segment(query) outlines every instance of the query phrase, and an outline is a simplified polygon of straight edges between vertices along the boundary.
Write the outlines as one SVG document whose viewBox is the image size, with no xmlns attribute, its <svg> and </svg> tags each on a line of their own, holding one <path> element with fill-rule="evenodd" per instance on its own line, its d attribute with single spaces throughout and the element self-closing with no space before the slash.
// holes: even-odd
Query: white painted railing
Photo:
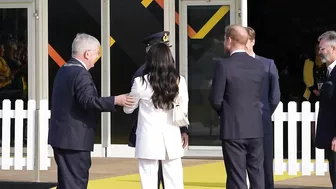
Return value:
<svg viewBox="0 0 336 189">
<path fill-rule="evenodd" d="M 14 110 L 11 106 L 11 102 L 5 99 L 2 103 L 2 110 L 0 110 L 0 116 L 2 123 L 1 153 L 0 160 L 1 170 L 8 170 L 12 167 L 16 170 L 23 170 L 25 166 L 27 170 L 47 170 L 50 165 L 50 159 L 48 156 L 48 143 L 47 143 L 50 113 L 48 109 L 48 100 L 41 100 L 39 105 L 40 109 L 36 109 L 36 100 L 28 100 L 27 109 L 24 109 L 24 105 L 22 100 L 16 100 Z M 26 133 L 26 147 L 24 144 L 24 133 Z M 12 117 L 14 120 L 14 125 L 11 121 Z M 10 138 L 14 136 L 14 140 Z"/>
<path fill-rule="evenodd" d="M 50 148 L 47 143 L 49 121 L 50 117 L 50 111 L 48 108 L 48 101 L 44 100 L 40 101 L 40 109 L 36 109 L 36 102 L 33 100 L 29 100 L 27 109 L 23 109 L 23 101 L 18 99 L 15 103 L 15 109 L 11 108 L 11 104 L 9 100 L 4 100 L 2 104 L 2 110 L 0 110 L 0 117 L 2 121 L 2 130 L 1 153 L 0 160 L 1 170 L 8 170 L 12 167 L 16 170 L 23 170 L 25 166 L 27 170 L 47 170 L 50 165 L 50 155 L 51 157 Z M 317 113 L 311 112 L 309 102 L 302 102 L 302 112 L 297 112 L 297 104 L 291 101 L 288 105 L 288 112 L 284 112 L 282 103 L 279 104 L 272 117 L 274 124 L 274 173 L 281 176 L 286 171 L 290 175 L 296 175 L 300 172 L 304 175 L 309 175 L 313 174 L 320 175 L 324 175 L 328 170 L 328 164 L 325 160 L 324 154 L 324 150 L 316 149 L 314 161 L 312 160 L 311 153 L 311 122 L 317 120 Z M 288 145 L 288 158 L 284 159 L 284 121 L 288 122 L 288 137 L 286 137 Z M 298 140 L 297 136 L 298 130 L 297 122 L 301 122 L 302 131 L 301 136 L 301 159 L 297 159 Z M 24 133 L 27 133 L 26 141 L 26 147 L 24 144 Z M 14 118 L 14 124 L 11 124 L 11 118 Z M 315 109 L 318 113 L 318 102 Z M 101 149 L 103 150 L 103 146 L 99 145 Z M 10 140 L 13 135 L 14 140 Z M 14 143 L 11 146 L 11 141 Z M 24 124 L 26 118 L 26 124 Z"/>
<path fill-rule="evenodd" d="M 302 105 L 301 112 L 297 112 L 297 106 L 296 102 L 289 102 L 287 112 L 283 112 L 283 105 L 281 102 L 278 106 L 272 117 L 274 124 L 274 174 L 279 175 L 283 175 L 285 171 L 290 175 L 296 175 L 300 172 L 304 175 L 311 175 L 314 171 L 314 174 L 319 175 L 324 175 L 328 170 L 328 164 L 325 160 L 324 154 L 324 150 L 319 149 L 315 148 L 315 158 L 316 159 L 312 160 L 311 155 L 311 135 L 311 122 L 315 121 L 315 129 L 316 127 L 319 105 L 317 102 L 315 105 L 315 112 L 311 112 L 311 106 L 309 102 L 303 102 Z M 284 121 L 288 121 L 288 140 L 286 141 L 288 144 L 288 158 L 286 161 L 284 158 Z M 301 122 L 301 156 L 302 157 L 299 161 L 297 157 L 298 141 L 298 129 L 297 122 Z"/>
</svg>

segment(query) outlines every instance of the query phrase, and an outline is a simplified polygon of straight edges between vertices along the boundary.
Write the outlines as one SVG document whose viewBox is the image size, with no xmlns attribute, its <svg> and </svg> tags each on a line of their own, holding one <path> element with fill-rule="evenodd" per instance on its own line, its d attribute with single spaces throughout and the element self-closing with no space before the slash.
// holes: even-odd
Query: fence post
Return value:
<svg viewBox="0 0 336 189">
<path fill-rule="evenodd" d="M 50 114 L 48 108 L 48 101 L 46 100 L 40 100 L 39 118 L 38 123 L 39 121 L 39 144 L 40 166 L 40 170 L 47 170 L 49 165 L 50 165 L 50 160 L 48 157 L 48 140 L 49 122 Z"/>
<path fill-rule="evenodd" d="M 322 149 L 315 148 L 315 165 L 316 175 L 324 175 L 326 171 L 325 170 L 325 163 L 324 150 Z M 315 105 L 315 129 L 317 132 L 317 124 L 319 108 L 319 102 L 316 102 Z"/>
<path fill-rule="evenodd" d="M 15 105 L 14 116 L 15 120 L 14 129 L 14 170 L 22 170 L 23 168 L 24 159 L 23 158 L 23 139 L 24 133 L 23 124 L 23 120 L 25 112 L 24 111 L 23 100 L 19 99 L 15 101 Z"/>
<path fill-rule="evenodd" d="M 2 145 L 1 143 L 2 149 L 1 155 L 2 157 L 1 161 L 1 166 L 2 170 L 9 170 L 11 165 L 10 148 L 11 132 L 10 134 L 11 126 L 11 116 L 12 118 L 11 104 L 10 100 L 7 99 L 2 101 Z"/>
<path fill-rule="evenodd" d="M 35 139 L 36 135 L 35 136 L 36 118 L 36 101 L 34 100 L 30 100 L 28 101 L 27 120 L 27 170 L 34 170 L 35 155 L 36 151 Z"/>
<path fill-rule="evenodd" d="M 299 116 L 298 117 L 299 113 L 297 111 L 297 103 L 292 101 L 288 103 L 288 118 L 287 116 L 288 124 L 288 174 L 291 175 L 297 175 L 298 168 L 297 155 L 297 123 Z"/>
<path fill-rule="evenodd" d="M 275 111 L 272 116 L 274 123 L 274 174 L 277 175 L 282 175 L 284 171 L 283 152 L 283 122 L 285 119 L 285 114 L 283 111 L 283 106 L 282 102 L 280 102 L 277 107 Z"/>
<path fill-rule="evenodd" d="M 311 106 L 310 102 L 306 101 L 302 103 L 301 126 L 301 138 L 302 153 L 301 157 L 302 161 L 301 166 L 302 175 L 311 175 L 311 128 L 311 124 L 315 119 L 314 120 L 314 115 L 311 111 Z"/>
</svg>

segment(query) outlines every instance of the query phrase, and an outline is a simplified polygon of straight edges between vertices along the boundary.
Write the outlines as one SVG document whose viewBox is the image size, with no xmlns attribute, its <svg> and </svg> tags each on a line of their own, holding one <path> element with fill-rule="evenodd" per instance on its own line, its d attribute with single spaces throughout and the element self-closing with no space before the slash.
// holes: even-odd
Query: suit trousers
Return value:
<svg viewBox="0 0 336 189">
<path fill-rule="evenodd" d="M 90 151 L 81 151 L 69 150 L 57 148 L 53 148 L 54 153 L 54 157 L 57 165 L 57 172 L 58 184 L 57 189 L 87 189 L 88 182 L 89 176 L 89 170 L 91 166 L 91 155 Z"/>
<path fill-rule="evenodd" d="M 231 189 L 247 189 L 247 179 L 246 170 L 248 175 L 251 189 L 265 189 L 264 173 L 263 162 L 264 164 L 263 137 L 259 138 L 244 139 L 234 140 L 222 140 L 222 149 L 226 171 L 227 175 L 226 188 Z"/>
<path fill-rule="evenodd" d="M 273 147 L 273 134 L 271 133 L 269 134 L 265 134 L 264 137 L 264 166 L 265 184 L 265 188 L 268 189 L 274 189 L 274 185 L 273 168 Z"/>
<path fill-rule="evenodd" d="M 160 160 L 157 162 L 159 163 L 158 176 L 158 189 L 160 189 L 160 185 L 162 185 L 162 189 L 165 189 L 164 186 L 163 174 L 162 167 L 162 161 Z"/>
<path fill-rule="evenodd" d="M 184 189 L 183 178 L 183 170 L 181 158 L 177 158 L 179 159 L 165 160 L 161 160 L 162 162 L 162 169 L 164 181 L 164 188 L 167 189 Z M 159 164 L 158 160 L 144 159 L 139 158 L 138 161 L 139 171 L 142 189 L 157 189 L 158 187 L 158 176 Z"/>
<path fill-rule="evenodd" d="M 336 189 L 336 152 L 334 152 L 330 149 L 326 149 L 326 153 L 329 163 L 329 169 L 330 179 L 332 184 L 332 188 L 335 189 Z"/>
</svg>

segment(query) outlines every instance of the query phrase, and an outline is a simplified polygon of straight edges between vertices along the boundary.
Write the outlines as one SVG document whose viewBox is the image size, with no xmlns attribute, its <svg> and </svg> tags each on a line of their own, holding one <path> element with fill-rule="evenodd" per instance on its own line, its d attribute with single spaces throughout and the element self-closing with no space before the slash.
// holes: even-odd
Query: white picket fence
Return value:
<svg viewBox="0 0 336 189">
<path fill-rule="evenodd" d="M 24 111 L 22 99 L 15 102 L 15 109 L 11 109 L 11 104 L 9 100 L 4 100 L 2 104 L 3 109 L 0 112 L 0 117 L 2 121 L 2 136 L 0 166 L 2 170 L 8 170 L 12 167 L 16 170 L 23 170 L 24 166 L 28 170 L 47 170 L 50 165 L 50 154 L 48 154 L 48 146 L 47 142 L 50 113 L 47 100 L 40 101 L 40 109 L 36 109 L 36 102 L 33 100 L 28 100 L 28 109 Z M 317 113 L 311 112 L 309 102 L 302 102 L 302 112 L 297 112 L 297 104 L 291 101 L 288 105 L 288 112 L 283 112 L 283 105 L 281 102 L 278 106 L 272 117 L 274 124 L 274 173 L 277 175 L 283 175 L 285 171 L 290 175 L 297 175 L 300 171 L 302 175 L 324 175 L 328 170 L 328 164 L 325 160 L 324 154 L 324 150 L 316 149 L 315 161 L 311 159 L 311 121 L 317 121 Z M 298 145 L 297 136 L 297 122 L 301 122 L 302 131 L 301 135 L 301 150 L 302 158 L 298 161 L 297 154 Z M 288 153 L 288 159 L 284 159 L 284 121 L 288 122 Z M 11 127 L 14 127 L 14 147 L 11 147 Z M 25 147 L 23 141 L 25 130 L 27 133 L 27 144 Z M 11 125 L 11 118 L 15 119 L 15 126 Z M 24 119 L 28 120 L 25 128 L 24 126 Z M 318 102 L 315 109 L 318 113 Z"/>
<path fill-rule="evenodd" d="M 11 109 L 11 102 L 5 99 L 2 103 L 2 110 L 0 110 L 0 117 L 2 121 L 2 125 L 1 156 L 0 160 L 1 170 L 8 170 L 12 168 L 15 170 L 23 170 L 25 166 L 26 170 L 47 170 L 50 165 L 50 159 L 48 156 L 48 144 L 47 142 L 50 113 L 48 109 L 48 100 L 40 100 L 39 109 L 36 109 L 37 105 L 35 100 L 29 100 L 28 103 L 27 110 L 24 109 L 24 105 L 22 100 L 15 100 L 15 109 Z M 26 148 L 24 145 L 24 133 L 27 133 L 26 140 Z M 15 126 L 11 124 L 11 119 L 14 118 Z M 11 141 L 14 141 L 14 147 L 11 147 Z M 14 140 L 11 139 L 14 133 Z"/>
<path fill-rule="evenodd" d="M 319 149 L 315 148 L 315 160 L 311 160 L 311 122 L 315 120 L 315 130 L 316 127 L 319 105 L 317 102 L 315 105 L 315 112 L 311 112 L 311 106 L 309 102 L 303 102 L 302 105 L 301 112 L 297 112 L 297 106 L 296 102 L 289 102 L 288 107 L 288 112 L 283 112 L 283 105 L 281 102 L 278 106 L 271 119 L 274 121 L 274 175 L 283 175 L 285 171 L 290 175 L 296 175 L 300 172 L 304 175 L 311 175 L 314 173 L 317 175 L 324 175 L 328 170 L 328 164 L 325 160 L 324 154 L 324 150 Z M 283 122 L 288 121 L 288 158 L 286 161 L 284 158 L 284 127 Z M 298 160 L 297 155 L 298 144 L 297 135 L 297 122 L 301 122 L 301 160 Z"/>
</svg>

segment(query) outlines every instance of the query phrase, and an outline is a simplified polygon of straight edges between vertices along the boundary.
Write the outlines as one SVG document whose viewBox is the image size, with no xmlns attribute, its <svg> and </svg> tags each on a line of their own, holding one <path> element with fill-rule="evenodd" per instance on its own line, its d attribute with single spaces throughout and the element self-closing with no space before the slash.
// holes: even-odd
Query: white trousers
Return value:
<svg viewBox="0 0 336 189">
<path fill-rule="evenodd" d="M 165 189 L 184 189 L 183 176 L 183 170 L 181 158 L 177 158 L 179 159 L 167 160 L 162 160 L 162 169 L 163 173 L 164 185 Z M 142 159 L 138 159 L 139 171 L 141 182 L 142 189 L 157 189 L 158 187 L 158 160 Z"/>
</svg>

